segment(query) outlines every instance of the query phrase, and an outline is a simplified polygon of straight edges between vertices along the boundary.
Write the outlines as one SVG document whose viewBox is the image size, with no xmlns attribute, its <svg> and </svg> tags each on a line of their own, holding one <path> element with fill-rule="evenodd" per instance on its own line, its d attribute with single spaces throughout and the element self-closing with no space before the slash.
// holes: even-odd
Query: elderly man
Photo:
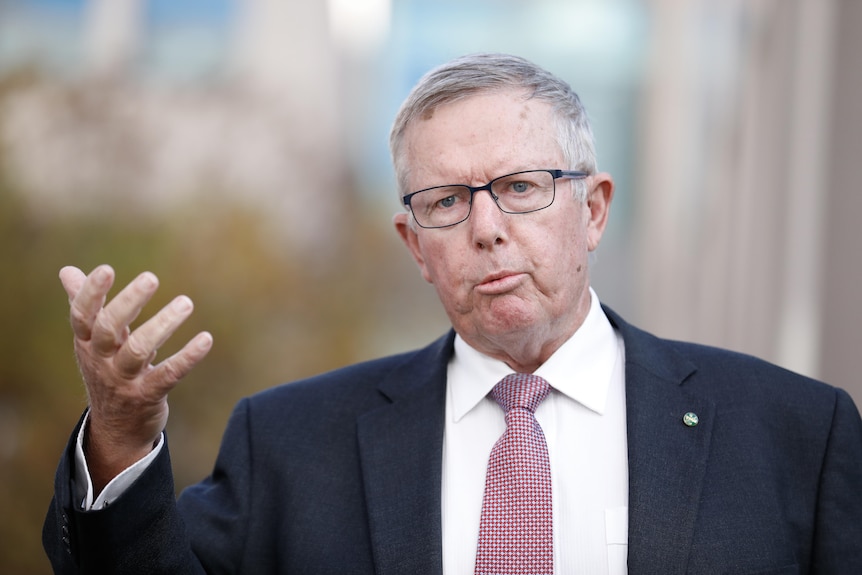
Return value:
<svg viewBox="0 0 862 575">
<path fill-rule="evenodd" d="M 862 421 L 847 393 L 752 358 L 702 346 L 661 340 L 631 326 L 599 302 L 589 285 L 588 257 L 604 234 L 614 189 L 611 176 L 597 171 L 591 132 L 581 102 L 566 83 L 522 58 L 487 54 L 459 58 L 423 76 L 402 107 L 392 129 L 391 148 L 404 211 L 394 217 L 395 228 L 429 283 L 433 284 L 454 329 L 424 349 L 360 364 L 269 390 L 240 402 L 232 415 L 212 475 L 174 499 L 165 427 L 168 391 L 210 350 L 212 336 L 200 333 L 174 356 L 152 366 L 155 351 L 191 313 L 191 301 L 181 296 L 132 333 L 128 327 L 158 286 L 153 274 L 142 274 L 105 305 L 114 276 L 107 265 L 89 274 L 65 267 L 60 277 L 69 296 L 76 351 L 91 402 L 61 462 L 43 541 L 57 573 L 375 573 L 379 574 L 758 573 L 862 573 Z"/>
</svg>

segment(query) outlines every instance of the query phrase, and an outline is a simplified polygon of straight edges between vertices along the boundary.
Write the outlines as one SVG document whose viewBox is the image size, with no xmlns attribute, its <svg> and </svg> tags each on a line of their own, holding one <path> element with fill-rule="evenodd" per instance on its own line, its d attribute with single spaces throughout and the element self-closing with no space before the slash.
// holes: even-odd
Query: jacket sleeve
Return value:
<svg viewBox="0 0 862 575">
<path fill-rule="evenodd" d="M 818 496 L 812 564 L 812 572 L 820 574 L 862 573 L 862 499 L 862 420 L 850 396 L 838 388 L 831 429 L 823 462 Z"/>
<path fill-rule="evenodd" d="M 43 529 L 43 545 L 55 573 L 62 574 L 151 574 L 204 573 L 201 565 L 192 552 L 183 521 L 176 507 L 170 460 L 167 445 L 140 478 L 119 498 L 104 509 L 96 511 L 84 511 L 74 497 L 76 481 L 74 459 L 75 439 L 80 428 L 79 422 L 61 459 L 55 479 L 55 495 L 50 505 Z"/>
</svg>

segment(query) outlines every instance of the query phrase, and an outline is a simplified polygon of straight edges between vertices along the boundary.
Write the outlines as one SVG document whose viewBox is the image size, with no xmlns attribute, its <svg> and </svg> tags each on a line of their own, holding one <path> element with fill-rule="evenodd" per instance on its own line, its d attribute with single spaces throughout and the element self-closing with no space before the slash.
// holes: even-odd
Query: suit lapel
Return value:
<svg viewBox="0 0 862 575">
<path fill-rule="evenodd" d="M 658 339 L 628 325 L 610 310 L 606 310 L 611 320 L 620 330 L 624 338 L 626 353 L 626 391 L 629 470 L 629 532 L 628 565 L 630 574 L 660 571 L 667 575 L 685 572 L 695 528 L 700 497 L 705 476 L 716 406 L 711 401 L 688 392 L 683 382 L 695 372 L 695 366 L 677 354 Z M 682 417 L 690 412 L 699 416 L 696 426 L 685 425 Z"/>
<path fill-rule="evenodd" d="M 373 553 L 377 573 L 381 575 L 442 573 L 441 488 L 446 379 L 446 366 L 451 355 L 454 332 L 422 351 L 380 384 L 380 391 L 391 403 L 364 414 L 358 419 L 358 440 Z"/>
</svg>

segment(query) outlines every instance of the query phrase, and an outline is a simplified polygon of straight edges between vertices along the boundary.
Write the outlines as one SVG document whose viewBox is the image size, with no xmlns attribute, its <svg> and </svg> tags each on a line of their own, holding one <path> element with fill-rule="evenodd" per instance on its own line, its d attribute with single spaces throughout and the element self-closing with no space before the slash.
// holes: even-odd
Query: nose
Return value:
<svg viewBox="0 0 862 575">
<path fill-rule="evenodd" d="M 468 224 L 471 229 L 473 243 L 480 249 L 490 248 L 504 242 L 506 237 L 505 226 L 505 214 L 499 208 L 490 190 L 480 190 L 473 195 L 470 215 L 468 219 Z"/>
</svg>

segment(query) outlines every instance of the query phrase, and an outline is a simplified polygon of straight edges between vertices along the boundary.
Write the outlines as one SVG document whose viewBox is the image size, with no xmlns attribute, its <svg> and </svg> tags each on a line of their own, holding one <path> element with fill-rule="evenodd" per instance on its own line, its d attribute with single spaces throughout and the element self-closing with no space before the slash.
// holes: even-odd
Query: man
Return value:
<svg viewBox="0 0 862 575">
<path fill-rule="evenodd" d="M 695 345 L 661 340 L 632 327 L 599 302 L 589 283 L 588 254 L 597 248 L 606 225 L 614 187 L 610 176 L 596 170 L 592 138 L 583 108 L 567 84 L 525 60 L 505 55 L 474 55 L 456 60 L 426 74 L 405 102 L 392 129 L 391 148 L 404 211 L 394 217 L 395 226 L 426 280 L 433 284 L 455 330 L 423 349 L 345 368 L 243 399 L 232 414 L 212 476 L 175 498 L 165 437 L 168 392 L 210 350 L 212 336 L 200 333 L 173 357 L 151 366 L 155 351 L 191 313 L 191 301 L 181 296 L 132 333 L 128 327 L 158 286 L 154 275 L 145 272 L 105 305 L 105 296 L 115 277 L 104 265 L 87 276 L 75 268 L 63 268 L 61 279 L 70 299 L 76 351 L 91 403 L 61 462 L 42 539 L 57 573 L 487 573 L 862 573 L 862 421 L 847 393 L 749 357 Z M 530 405 L 509 406 L 507 397 L 542 388 Z"/>
</svg>

